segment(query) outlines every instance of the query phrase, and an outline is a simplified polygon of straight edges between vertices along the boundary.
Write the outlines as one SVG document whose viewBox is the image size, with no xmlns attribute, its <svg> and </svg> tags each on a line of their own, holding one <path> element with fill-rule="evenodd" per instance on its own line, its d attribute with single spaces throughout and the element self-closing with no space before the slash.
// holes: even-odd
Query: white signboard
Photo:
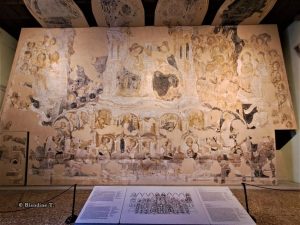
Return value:
<svg viewBox="0 0 300 225">
<path fill-rule="evenodd" d="M 228 187 L 200 187 L 196 188 L 200 198 L 200 203 L 203 204 L 209 220 L 209 224 L 216 225 L 255 225 L 255 223 L 248 214 L 232 193 Z"/>
<path fill-rule="evenodd" d="M 94 188 L 79 216 L 76 222 L 77 225 L 90 224 L 130 224 L 134 225 L 141 224 L 172 224 L 217 225 L 255 225 L 255 223 L 242 206 L 227 187 L 182 187 L 154 186 L 150 187 L 136 186 L 132 187 L 104 186 Z"/>
<path fill-rule="evenodd" d="M 199 199 L 193 187 L 162 187 L 156 186 L 158 187 L 127 187 L 126 197 L 121 218 L 121 224 L 209 224 L 208 219 L 202 206 L 203 205 L 198 204 Z"/>
<path fill-rule="evenodd" d="M 120 217 L 125 196 L 126 191 L 126 187 L 99 186 L 94 188 L 76 221 L 76 224 L 119 224 Z"/>
</svg>

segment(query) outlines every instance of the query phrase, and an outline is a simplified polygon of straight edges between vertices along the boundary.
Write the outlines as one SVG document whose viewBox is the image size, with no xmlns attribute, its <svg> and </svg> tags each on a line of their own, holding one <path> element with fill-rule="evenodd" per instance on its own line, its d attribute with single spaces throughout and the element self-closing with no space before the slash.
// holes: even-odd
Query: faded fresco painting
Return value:
<svg viewBox="0 0 300 225">
<path fill-rule="evenodd" d="M 191 184 L 239 184 L 244 181 L 266 184 L 276 183 L 274 129 L 292 129 L 296 127 L 277 29 L 274 25 L 258 26 L 216 27 L 209 26 L 193 27 L 90 28 L 66 29 L 23 29 L 21 35 L 1 115 L 1 129 L 12 131 L 25 129 L 30 132 L 28 175 L 29 184 Z"/>
<path fill-rule="evenodd" d="M 24 3 L 29 11 L 42 26 L 43 27 L 51 28 L 58 27 L 89 27 L 84 15 L 81 10 L 73 0 L 23 0 Z"/>
<path fill-rule="evenodd" d="M 232 25 L 250 25 L 259 24 L 264 18 L 270 12 L 277 1 L 278 0 L 250 0 L 252 1 L 246 0 L 225 0 L 224 2 L 218 11 L 211 25 L 217 26 Z"/>
<path fill-rule="evenodd" d="M 145 24 L 144 8 L 141 0 L 91 0 L 92 11 L 98 26 L 103 27 L 133 27 L 144 26 Z"/>
<path fill-rule="evenodd" d="M 27 138 L 27 132 L 18 132 L 4 131 L 0 131 L 0 185 L 25 185 L 26 158 Z"/>
<path fill-rule="evenodd" d="M 201 25 L 204 18 L 208 9 L 209 0 L 183 0 L 179 1 L 175 0 L 159 0 L 156 7 L 155 12 L 155 23 L 154 21 L 155 26 L 197 26 Z"/>
</svg>

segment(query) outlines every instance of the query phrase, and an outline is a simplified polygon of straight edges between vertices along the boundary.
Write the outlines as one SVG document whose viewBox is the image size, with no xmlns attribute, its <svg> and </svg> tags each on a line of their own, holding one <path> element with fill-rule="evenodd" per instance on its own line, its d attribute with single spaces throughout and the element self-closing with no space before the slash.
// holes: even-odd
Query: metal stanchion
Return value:
<svg viewBox="0 0 300 225">
<path fill-rule="evenodd" d="M 78 216 L 74 214 L 75 205 L 76 195 L 76 188 L 77 184 L 74 185 L 73 196 L 72 211 L 71 216 L 68 217 L 65 222 L 67 224 L 75 223 L 76 220 Z"/>
</svg>

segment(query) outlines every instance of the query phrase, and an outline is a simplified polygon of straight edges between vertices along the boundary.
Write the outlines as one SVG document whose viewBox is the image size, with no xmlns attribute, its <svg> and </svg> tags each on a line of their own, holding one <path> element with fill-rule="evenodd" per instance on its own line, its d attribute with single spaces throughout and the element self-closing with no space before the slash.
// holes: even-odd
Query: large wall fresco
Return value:
<svg viewBox="0 0 300 225">
<path fill-rule="evenodd" d="M 1 129 L 10 131 L 25 130 L 30 132 L 28 172 L 28 184 L 34 184 L 171 184 L 238 184 L 242 181 L 251 181 L 265 184 L 276 183 L 276 175 L 274 137 L 274 129 L 296 129 L 295 120 L 276 26 L 270 25 L 257 26 L 215 27 L 210 26 L 194 27 L 93 28 L 63 29 L 23 29 L 21 35 L 1 115 Z"/>
</svg>

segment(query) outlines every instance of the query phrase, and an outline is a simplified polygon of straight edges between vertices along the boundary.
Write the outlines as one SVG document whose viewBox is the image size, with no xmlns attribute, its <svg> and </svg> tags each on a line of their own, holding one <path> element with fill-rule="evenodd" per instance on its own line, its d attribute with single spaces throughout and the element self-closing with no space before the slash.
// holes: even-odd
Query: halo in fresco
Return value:
<svg viewBox="0 0 300 225">
<path fill-rule="evenodd" d="M 59 27 L 89 27 L 84 15 L 80 9 L 73 0 L 23 0 L 27 8 L 30 12 L 40 24 L 44 27 L 50 28 Z"/>
</svg>

